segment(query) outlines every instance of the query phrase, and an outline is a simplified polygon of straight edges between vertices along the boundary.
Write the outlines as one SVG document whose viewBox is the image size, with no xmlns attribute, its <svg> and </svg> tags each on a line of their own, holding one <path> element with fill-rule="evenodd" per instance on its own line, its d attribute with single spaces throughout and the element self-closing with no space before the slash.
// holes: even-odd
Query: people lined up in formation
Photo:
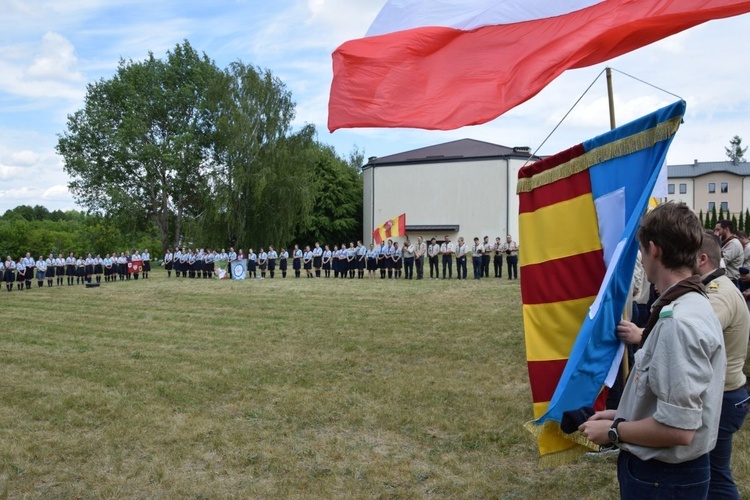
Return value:
<svg viewBox="0 0 750 500">
<path fill-rule="evenodd" d="M 174 271 L 175 277 L 208 279 L 213 277 L 215 262 L 220 261 L 229 262 L 247 259 L 247 277 L 263 279 L 276 277 L 277 268 L 282 278 L 286 278 L 290 259 L 295 278 L 301 278 L 303 269 L 307 278 L 353 278 L 414 279 L 415 269 L 417 280 L 423 279 L 425 274 L 425 259 L 429 262 L 430 279 L 440 279 L 439 258 L 442 258 L 442 279 L 453 279 L 453 259 L 455 255 L 458 280 L 467 278 L 467 255 L 472 254 L 475 279 L 490 277 L 490 262 L 494 262 L 494 278 L 502 278 L 503 260 L 507 263 L 508 279 L 517 279 L 518 245 L 509 234 L 504 244 L 498 236 L 493 244 L 486 235 L 482 243 L 475 237 L 473 247 L 468 246 L 461 236 L 458 241 L 455 247 L 448 236 L 440 243 L 433 237 L 428 245 L 421 236 L 413 243 L 407 238 L 402 246 L 390 239 L 378 245 L 364 246 L 361 241 L 329 246 L 316 242 L 313 247 L 294 245 L 290 252 L 284 247 L 277 253 L 271 245 L 267 251 L 261 246 L 256 254 L 252 247 L 247 250 L 230 248 L 228 253 L 224 247 L 220 250 L 182 248 L 170 249 L 164 254 L 163 264 L 170 279 Z"/>
<path fill-rule="evenodd" d="M 7 292 L 13 291 L 15 283 L 17 291 L 32 289 L 32 281 L 36 280 L 39 289 L 44 286 L 45 280 L 48 287 L 61 286 L 65 283 L 69 286 L 76 284 L 80 285 L 95 282 L 100 284 L 104 275 L 104 282 L 126 281 L 132 278 L 137 280 L 142 271 L 144 279 L 148 278 L 150 270 L 150 255 L 147 248 L 142 254 L 137 250 L 132 253 L 126 252 L 107 254 L 103 259 L 99 253 L 94 256 L 89 252 L 85 257 L 70 252 L 66 258 L 61 252 L 56 257 L 51 252 L 46 259 L 40 255 L 36 260 L 31 256 L 30 251 L 16 261 L 9 254 L 4 261 L 0 261 L 0 281 L 4 282 Z M 141 272 L 129 272 L 129 263 L 141 271 Z"/>
</svg>

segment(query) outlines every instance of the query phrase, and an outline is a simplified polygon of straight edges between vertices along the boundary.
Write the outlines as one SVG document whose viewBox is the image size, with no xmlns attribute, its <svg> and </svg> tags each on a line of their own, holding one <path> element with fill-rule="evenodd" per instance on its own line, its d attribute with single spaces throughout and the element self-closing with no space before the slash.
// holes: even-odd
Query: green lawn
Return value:
<svg viewBox="0 0 750 500">
<path fill-rule="evenodd" d="M 538 470 L 533 438 L 521 427 L 531 416 L 518 283 L 505 280 L 429 281 L 269 279 L 227 282 L 167 278 L 159 269 L 151 279 L 110 284 L 92 290 L 77 286 L 0 294 L 4 320 L 0 335 L 0 498 L 185 498 L 343 498 L 612 498 L 617 496 L 614 458 L 584 457 L 571 466 Z M 744 428 L 735 440 L 735 475 L 746 499 L 750 496 L 750 432 Z"/>
</svg>

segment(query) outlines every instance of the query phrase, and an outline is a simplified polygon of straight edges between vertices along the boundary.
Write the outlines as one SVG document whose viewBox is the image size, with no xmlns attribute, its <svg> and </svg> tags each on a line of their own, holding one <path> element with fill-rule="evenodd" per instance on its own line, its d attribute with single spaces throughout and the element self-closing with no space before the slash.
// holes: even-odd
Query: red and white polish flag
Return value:
<svg viewBox="0 0 750 500">
<path fill-rule="evenodd" d="M 712 19 L 726 18 L 750 11 L 750 0 L 510 0 L 388 0 L 364 38 L 344 42 L 333 54 L 333 81 L 330 94 L 328 127 L 330 131 L 354 127 L 408 127 L 445 130 L 487 122 L 531 98 L 567 69 L 584 67 L 600 63 Z"/>
</svg>

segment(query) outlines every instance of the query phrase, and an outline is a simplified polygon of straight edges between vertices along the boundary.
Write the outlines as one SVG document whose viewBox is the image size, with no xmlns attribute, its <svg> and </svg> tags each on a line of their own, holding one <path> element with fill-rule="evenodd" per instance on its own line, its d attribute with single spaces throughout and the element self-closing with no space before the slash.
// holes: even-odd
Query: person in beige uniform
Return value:
<svg viewBox="0 0 750 500">
<path fill-rule="evenodd" d="M 517 272 L 518 260 L 518 252 L 519 248 L 517 243 L 513 240 L 511 235 L 506 235 L 506 243 L 503 245 L 502 250 L 506 255 L 506 262 L 508 270 L 508 278 L 509 280 L 518 278 Z"/>
<path fill-rule="evenodd" d="M 427 252 L 427 245 L 424 240 L 420 235 L 415 246 L 415 261 L 417 276 L 417 280 L 423 279 L 424 271 L 424 264 L 425 256 Z"/>
<path fill-rule="evenodd" d="M 705 237 L 698 259 L 698 270 L 707 289 L 709 299 L 721 325 L 726 349 L 727 362 L 726 375 L 717 442 L 715 448 L 710 452 L 711 479 L 709 490 L 709 498 L 739 499 L 739 492 L 733 478 L 730 465 L 733 435 L 740 429 L 748 412 L 741 402 L 747 403 L 748 393 L 746 386 L 747 381 L 743 371 L 748 349 L 748 338 L 750 331 L 750 316 L 743 296 L 725 275 L 725 270 L 720 268 L 721 250 L 719 239 L 709 232 Z"/>
</svg>

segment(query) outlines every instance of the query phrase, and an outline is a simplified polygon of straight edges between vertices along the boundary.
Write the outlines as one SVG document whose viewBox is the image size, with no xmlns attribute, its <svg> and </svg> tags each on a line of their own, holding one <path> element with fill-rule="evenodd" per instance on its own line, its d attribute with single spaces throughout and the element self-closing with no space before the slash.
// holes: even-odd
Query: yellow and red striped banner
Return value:
<svg viewBox="0 0 750 500">
<path fill-rule="evenodd" d="M 406 214 L 404 213 L 388 220 L 372 232 L 373 238 L 376 244 L 379 244 L 389 238 L 403 236 L 406 234 Z"/>
</svg>

